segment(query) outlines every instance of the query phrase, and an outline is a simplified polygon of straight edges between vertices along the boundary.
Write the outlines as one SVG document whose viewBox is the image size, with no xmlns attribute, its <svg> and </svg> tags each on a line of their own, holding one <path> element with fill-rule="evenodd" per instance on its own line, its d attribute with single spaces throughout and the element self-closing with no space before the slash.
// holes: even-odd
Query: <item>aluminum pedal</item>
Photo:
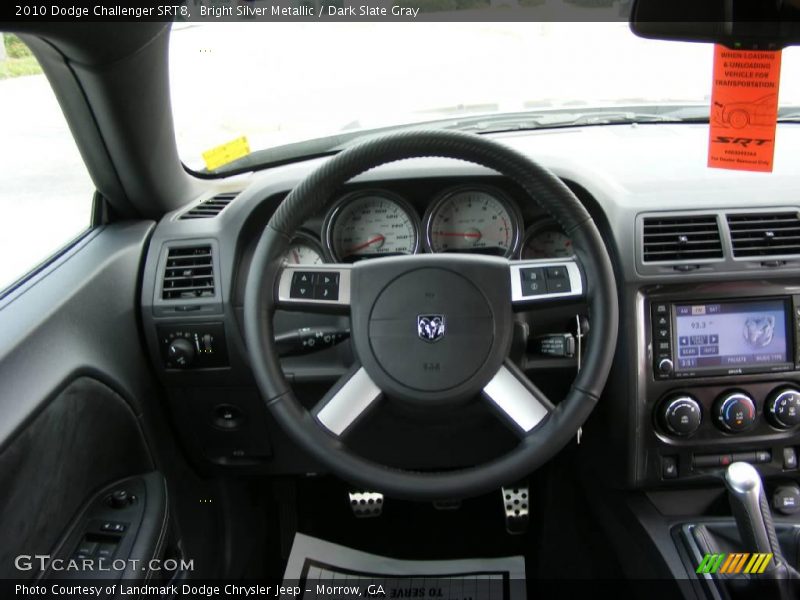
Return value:
<svg viewBox="0 0 800 600">
<path fill-rule="evenodd" d="M 530 503 L 530 498 L 529 489 L 527 483 L 522 483 L 513 487 L 505 487 L 501 488 L 505 517 L 506 529 L 509 534 L 514 535 L 518 535 L 527 531 L 529 521 Z"/>
<path fill-rule="evenodd" d="M 368 492 L 350 492 L 349 495 L 350 506 L 355 517 L 360 518 L 369 518 L 381 516 L 384 502 L 384 498 L 383 494 L 375 492 Z"/>
</svg>

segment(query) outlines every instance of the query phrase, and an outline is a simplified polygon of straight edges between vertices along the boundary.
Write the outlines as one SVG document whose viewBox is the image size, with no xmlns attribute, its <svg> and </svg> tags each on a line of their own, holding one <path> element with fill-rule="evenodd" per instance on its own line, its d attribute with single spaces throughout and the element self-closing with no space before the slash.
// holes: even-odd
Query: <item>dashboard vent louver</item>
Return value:
<svg viewBox="0 0 800 600">
<path fill-rule="evenodd" d="M 224 208 L 234 200 L 238 194 L 231 191 L 231 193 L 220 193 L 207 200 L 203 201 L 180 216 L 179 220 L 198 219 L 212 218 L 221 213 Z"/>
<path fill-rule="evenodd" d="M 723 258 L 723 252 L 716 215 L 684 215 L 682 216 L 647 217 L 643 221 L 643 262 L 680 262 Z"/>
<path fill-rule="evenodd" d="M 738 258 L 757 257 L 768 257 L 786 255 L 800 255 L 800 214 L 796 212 L 781 212 L 779 213 L 763 213 L 727 214 L 727 220 L 730 232 L 734 257 Z"/>
<path fill-rule="evenodd" d="M 210 245 L 204 245 L 195 247 L 177 247 L 169 249 L 163 278 L 162 295 L 162 300 L 183 300 L 213 297 L 215 292 L 212 249 Z"/>
</svg>

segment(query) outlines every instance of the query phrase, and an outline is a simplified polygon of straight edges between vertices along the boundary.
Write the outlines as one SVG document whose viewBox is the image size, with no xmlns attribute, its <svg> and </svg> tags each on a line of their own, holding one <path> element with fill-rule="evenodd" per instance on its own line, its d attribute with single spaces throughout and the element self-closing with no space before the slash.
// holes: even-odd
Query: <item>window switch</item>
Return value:
<svg viewBox="0 0 800 600">
<path fill-rule="evenodd" d="M 74 558 L 79 559 L 88 559 L 93 557 L 98 547 L 98 543 L 90 541 L 84 539 L 76 550 Z"/>
<path fill-rule="evenodd" d="M 105 560 L 111 560 L 115 553 L 118 544 L 112 543 L 103 543 L 100 544 L 96 555 L 98 559 Z"/>
</svg>

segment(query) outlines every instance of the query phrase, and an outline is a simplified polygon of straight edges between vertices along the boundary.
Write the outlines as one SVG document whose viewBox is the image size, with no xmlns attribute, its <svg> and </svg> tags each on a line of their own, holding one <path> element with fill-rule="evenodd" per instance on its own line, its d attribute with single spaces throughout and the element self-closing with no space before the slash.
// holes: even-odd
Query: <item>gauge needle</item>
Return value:
<svg viewBox="0 0 800 600">
<path fill-rule="evenodd" d="M 347 254 L 351 254 L 383 240 L 386 238 L 382 235 L 378 235 L 363 243 L 356 246 L 352 247 L 347 250 Z"/>
<path fill-rule="evenodd" d="M 434 234 L 438 236 L 451 237 L 481 238 L 481 234 L 478 232 L 445 232 L 439 231 Z"/>
<path fill-rule="evenodd" d="M 298 252 L 296 249 L 292 251 L 294 257 L 297 264 L 300 264 L 300 257 Z"/>
</svg>

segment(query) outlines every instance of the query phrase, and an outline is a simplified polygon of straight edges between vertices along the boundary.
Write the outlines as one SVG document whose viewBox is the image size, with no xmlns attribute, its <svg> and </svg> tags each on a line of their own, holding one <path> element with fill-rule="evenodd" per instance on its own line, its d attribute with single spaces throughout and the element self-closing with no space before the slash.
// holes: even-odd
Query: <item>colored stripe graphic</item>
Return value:
<svg viewBox="0 0 800 600">
<path fill-rule="evenodd" d="M 722 553 L 718 554 L 706 554 L 695 572 L 698 574 L 738 574 L 743 572 L 747 574 L 763 574 L 769 565 L 773 557 L 773 553 L 735 553 L 727 554 Z"/>
</svg>

